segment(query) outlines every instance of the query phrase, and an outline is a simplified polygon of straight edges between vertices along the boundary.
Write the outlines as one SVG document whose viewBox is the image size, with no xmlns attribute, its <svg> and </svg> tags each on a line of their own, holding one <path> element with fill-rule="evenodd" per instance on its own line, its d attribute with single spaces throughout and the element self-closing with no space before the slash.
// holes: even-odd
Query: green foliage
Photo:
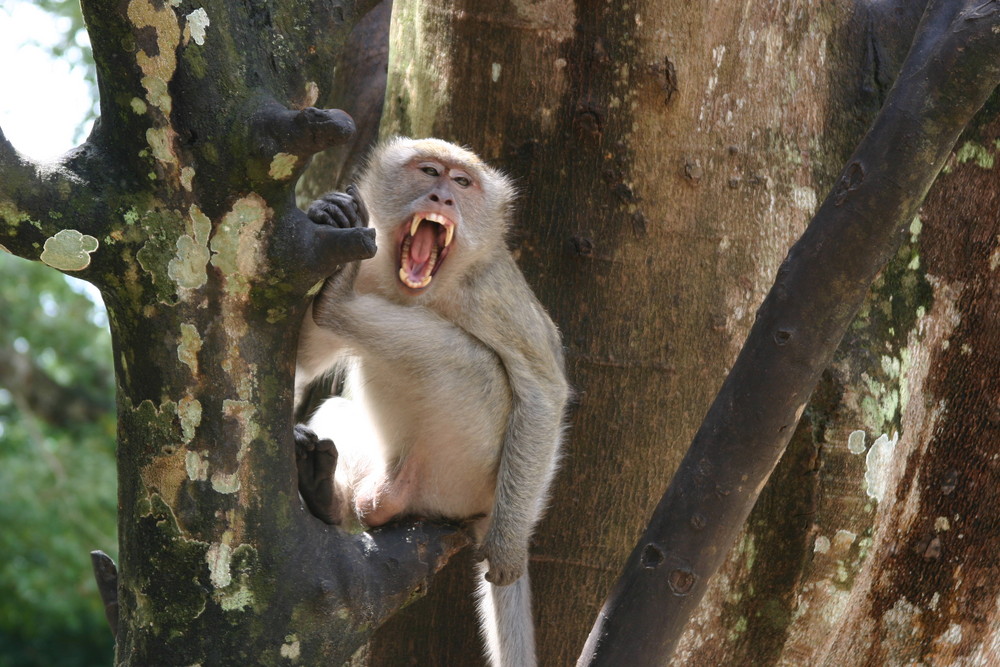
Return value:
<svg viewBox="0 0 1000 667">
<path fill-rule="evenodd" d="M 18 259 L 0 252 L 0 667 L 44 666 L 75 667 L 111 664 L 114 646 L 90 566 L 89 550 L 100 548 L 117 559 L 114 383 L 111 365 L 111 344 L 103 306 L 84 294 L 84 285 L 42 265 Z M 33 4 L 52 14 L 63 39 L 51 47 L 52 55 L 82 69 L 95 101 L 97 96 L 95 67 L 78 0 L 34 0 Z M 12 368 L 30 367 L 29 380 Z M 37 404 L 38 393 L 50 394 L 42 406 Z M 77 134 L 97 112 L 95 107 Z"/>
<path fill-rule="evenodd" d="M 103 308 L 83 293 L 79 281 L 72 285 L 63 275 L 47 267 L 0 253 L 0 358 L 22 364 L 30 363 L 36 379 L 30 386 L 0 361 L 0 404 L 0 624 L 0 667 L 33 665 L 60 666 L 108 665 L 112 660 L 113 644 L 91 570 L 89 551 L 99 548 L 116 557 L 116 474 L 114 456 L 115 422 L 111 345 Z M 36 410 L 36 395 L 44 389 L 56 398 Z"/>
</svg>

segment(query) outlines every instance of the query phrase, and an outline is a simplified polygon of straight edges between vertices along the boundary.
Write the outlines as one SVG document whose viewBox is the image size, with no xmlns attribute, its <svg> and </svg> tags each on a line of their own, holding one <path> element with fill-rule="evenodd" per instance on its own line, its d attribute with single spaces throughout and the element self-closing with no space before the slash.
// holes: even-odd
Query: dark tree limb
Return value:
<svg viewBox="0 0 1000 667">
<path fill-rule="evenodd" d="M 117 590 L 118 576 L 117 568 L 113 560 L 104 551 L 96 550 L 91 552 L 92 565 L 100 596 L 104 605 L 105 614 L 110 626 L 113 636 L 117 637 L 118 631 L 118 594 Z"/>
<path fill-rule="evenodd" d="M 344 143 L 352 137 L 355 131 L 354 121 L 346 112 L 335 109 L 318 109 L 313 106 L 298 110 L 289 110 L 276 102 L 272 102 L 261 106 L 254 119 L 254 130 L 258 148 L 262 155 L 269 157 L 278 153 L 286 153 L 296 156 L 309 156 L 333 146 Z"/>
<path fill-rule="evenodd" d="M 1000 4 L 994 0 L 936 0 L 929 3 L 901 72 L 874 124 L 849 161 L 838 182 L 799 241 L 792 247 L 757 315 L 757 319 L 738 358 L 593 627 L 577 665 L 666 665 L 686 624 L 727 553 L 790 438 L 823 368 L 828 364 L 875 277 L 898 245 L 901 229 L 910 222 L 964 127 L 1000 82 Z"/>
<path fill-rule="evenodd" d="M 300 192 L 311 198 L 316 198 L 330 189 L 332 183 L 337 189 L 343 189 L 355 179 L 364 157 L 376 141 L 385 98 L 388 64 L 389 28 L 393 0 L 381 0 L 354 28 L 336 65 L 333 86 L 333 105 L 343 109 L 351 114 L 356 124 L 356 133 L 349 141 L 328 150 L 316 157 L 300 183 Z"/>
<path fill-rule="evenodd" d="M 418 521 L 395 524 L 356 536 L 352 543 L 352 557 L 343 559 L 351 569 L 345 568 L 343 560 L 339 564 L 341 582 L 346 582 L 345 598 L 351 609 L 360 612 L 360 618 L 375 628 L 412 598 L 415 590 L 426 588 L 434 574 L 457 552 L 472 543 L 470 537 L 459 526 Z"/>
<path fill-rule="evenodd" d="M 102 203 L 93 197 L 86 197 L 86 181 L 70 169 L 74 162 L 81 159 L 82 150 L 71 151 L 61 162 L 43 166 L 17 152 L 0 130 L 0 171 L 3 175 L 0 183 L 0 227 L 0 245 L 15 255 L 38 261 L 47 241 L 61 232 L 73 230 L 80 236 L 89 235 L 97 239 L 107 228 L 96 223 L 104 209 Z M 89 265 L 89 258 L 84 261 L 68 261 L 62 265 L 57 259 L 51 265 L 62 271 L 79 271 Z"/>
<path fill-rule="evenodd" d="M 338 645 L 337 654 L 345 659 L 370 638 L 370 633 L 389 616 L 425 590 L 433 577 L 455 553 L 470 544 L 470 539 L 460 526 L 419 521 L 399 522 L 350 537 L 338 528 L 326 527 L 312 516 L 303 513 L 301 542 L 286 542 L 294 547 L 283 560 L 279 575 L 285 599 L 293 606 L 311 601 L 319 629 L 315 641 L 327 643 L 334 640 Z M 311 661 L 309 655 L 303 655 L 303 664 L 320 664 L 325 662 L 318 653 Z M 298 635 L 305 640 L 309 638 L 300 627 Z"/>
</svg>

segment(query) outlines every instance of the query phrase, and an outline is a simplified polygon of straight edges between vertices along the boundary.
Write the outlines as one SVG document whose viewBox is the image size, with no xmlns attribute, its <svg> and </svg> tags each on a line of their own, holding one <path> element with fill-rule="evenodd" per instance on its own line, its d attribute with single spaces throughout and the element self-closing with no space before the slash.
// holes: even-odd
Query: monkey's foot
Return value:
<svg viewBox="0 0 1000 667">
<path fill-rule="evenodd" d="M 339 525 L 343 519 L 346 502 L 336 488 L 334 478 L 338 457 L 338 453 L 333 442 L 328 439 L 320 439 L 309 427 L 299 424 L 294 429 L 299 491 L 307 507 L 312 514 L 327 524 Z"/>
<path fill-rule="evenodd" d="M 373 476 L 363 481 L 356 493 L 355 502 L 355 510 L 359 519 L 368 527 L 376 527 L 388 523 L 395 518 L 405 513 L 408 497 L 406 485 L 401 483 L 398 478 L 392 481 Z"/>
<path fill-rule="evenodd" d="M 527 568 L 528 554 L 526 544 L 522 547 L 503 542 L 494 531 L 488 531 L 483 543 L 479 548 L 476 555 L 476 560 L 486 560 L 489 568 L 485 574 L 485 579 L 492 584 L 498 586 L 506 586 L 512 584 L 524 574 Z"/>
</svg>

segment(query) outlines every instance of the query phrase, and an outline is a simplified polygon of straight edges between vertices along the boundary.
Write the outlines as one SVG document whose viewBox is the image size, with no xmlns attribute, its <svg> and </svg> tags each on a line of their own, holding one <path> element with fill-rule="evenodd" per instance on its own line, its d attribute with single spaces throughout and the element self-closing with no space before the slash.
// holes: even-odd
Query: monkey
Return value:
<svg viewBox="0 0 1000 667">
<path fill-rule="evenodd" d="M 326 280 L 303 321 L 296 365 L 296 394 L 332 365 L 347 368 L 343 396 L 328 399 L 295 435 L 300 458 L 300 486 L 310 511 L 329 523 L 340 523 L 352 514 L 370 528 L 404 516 L 470 521 L 481 580 L 477 593 L 481 628 L 491 663 L 497 667 L 535 666 L 534 634 L 527 567 L 530 536 L 545 507 L 558 460 L 569 390 L 559 332 L 518 268 L 506 244 L 516 191 L 511 180 L 468 150 L 442 140 L 395 138 L 374 149 L 354 191 L 325 195 L 306 212 L 315 223 L 346 227 L 373 224 L 378 251 L 372 259 L 350 264 Z M 336 469 L 334 484 L 308 462 L 323 459 L 323 470 Z"/>
</svg>

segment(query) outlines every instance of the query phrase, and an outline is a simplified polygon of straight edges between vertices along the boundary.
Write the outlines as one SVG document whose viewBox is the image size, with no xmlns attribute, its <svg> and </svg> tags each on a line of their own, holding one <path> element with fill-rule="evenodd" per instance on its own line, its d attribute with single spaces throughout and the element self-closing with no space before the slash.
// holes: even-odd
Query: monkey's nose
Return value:
<svg viewBox="0 0 1000 667">
<path fill-rule="evenodd" d="M 442 203 L 440 197 L 435 193 L 431 193 L 429 197 L 433 202 L 438 203 Z M 454 204 L 453 199 L 449 198 L 445 198 L 443 202 L 444 205 L 449 206 L 453 206 Z"/>
</svg>

